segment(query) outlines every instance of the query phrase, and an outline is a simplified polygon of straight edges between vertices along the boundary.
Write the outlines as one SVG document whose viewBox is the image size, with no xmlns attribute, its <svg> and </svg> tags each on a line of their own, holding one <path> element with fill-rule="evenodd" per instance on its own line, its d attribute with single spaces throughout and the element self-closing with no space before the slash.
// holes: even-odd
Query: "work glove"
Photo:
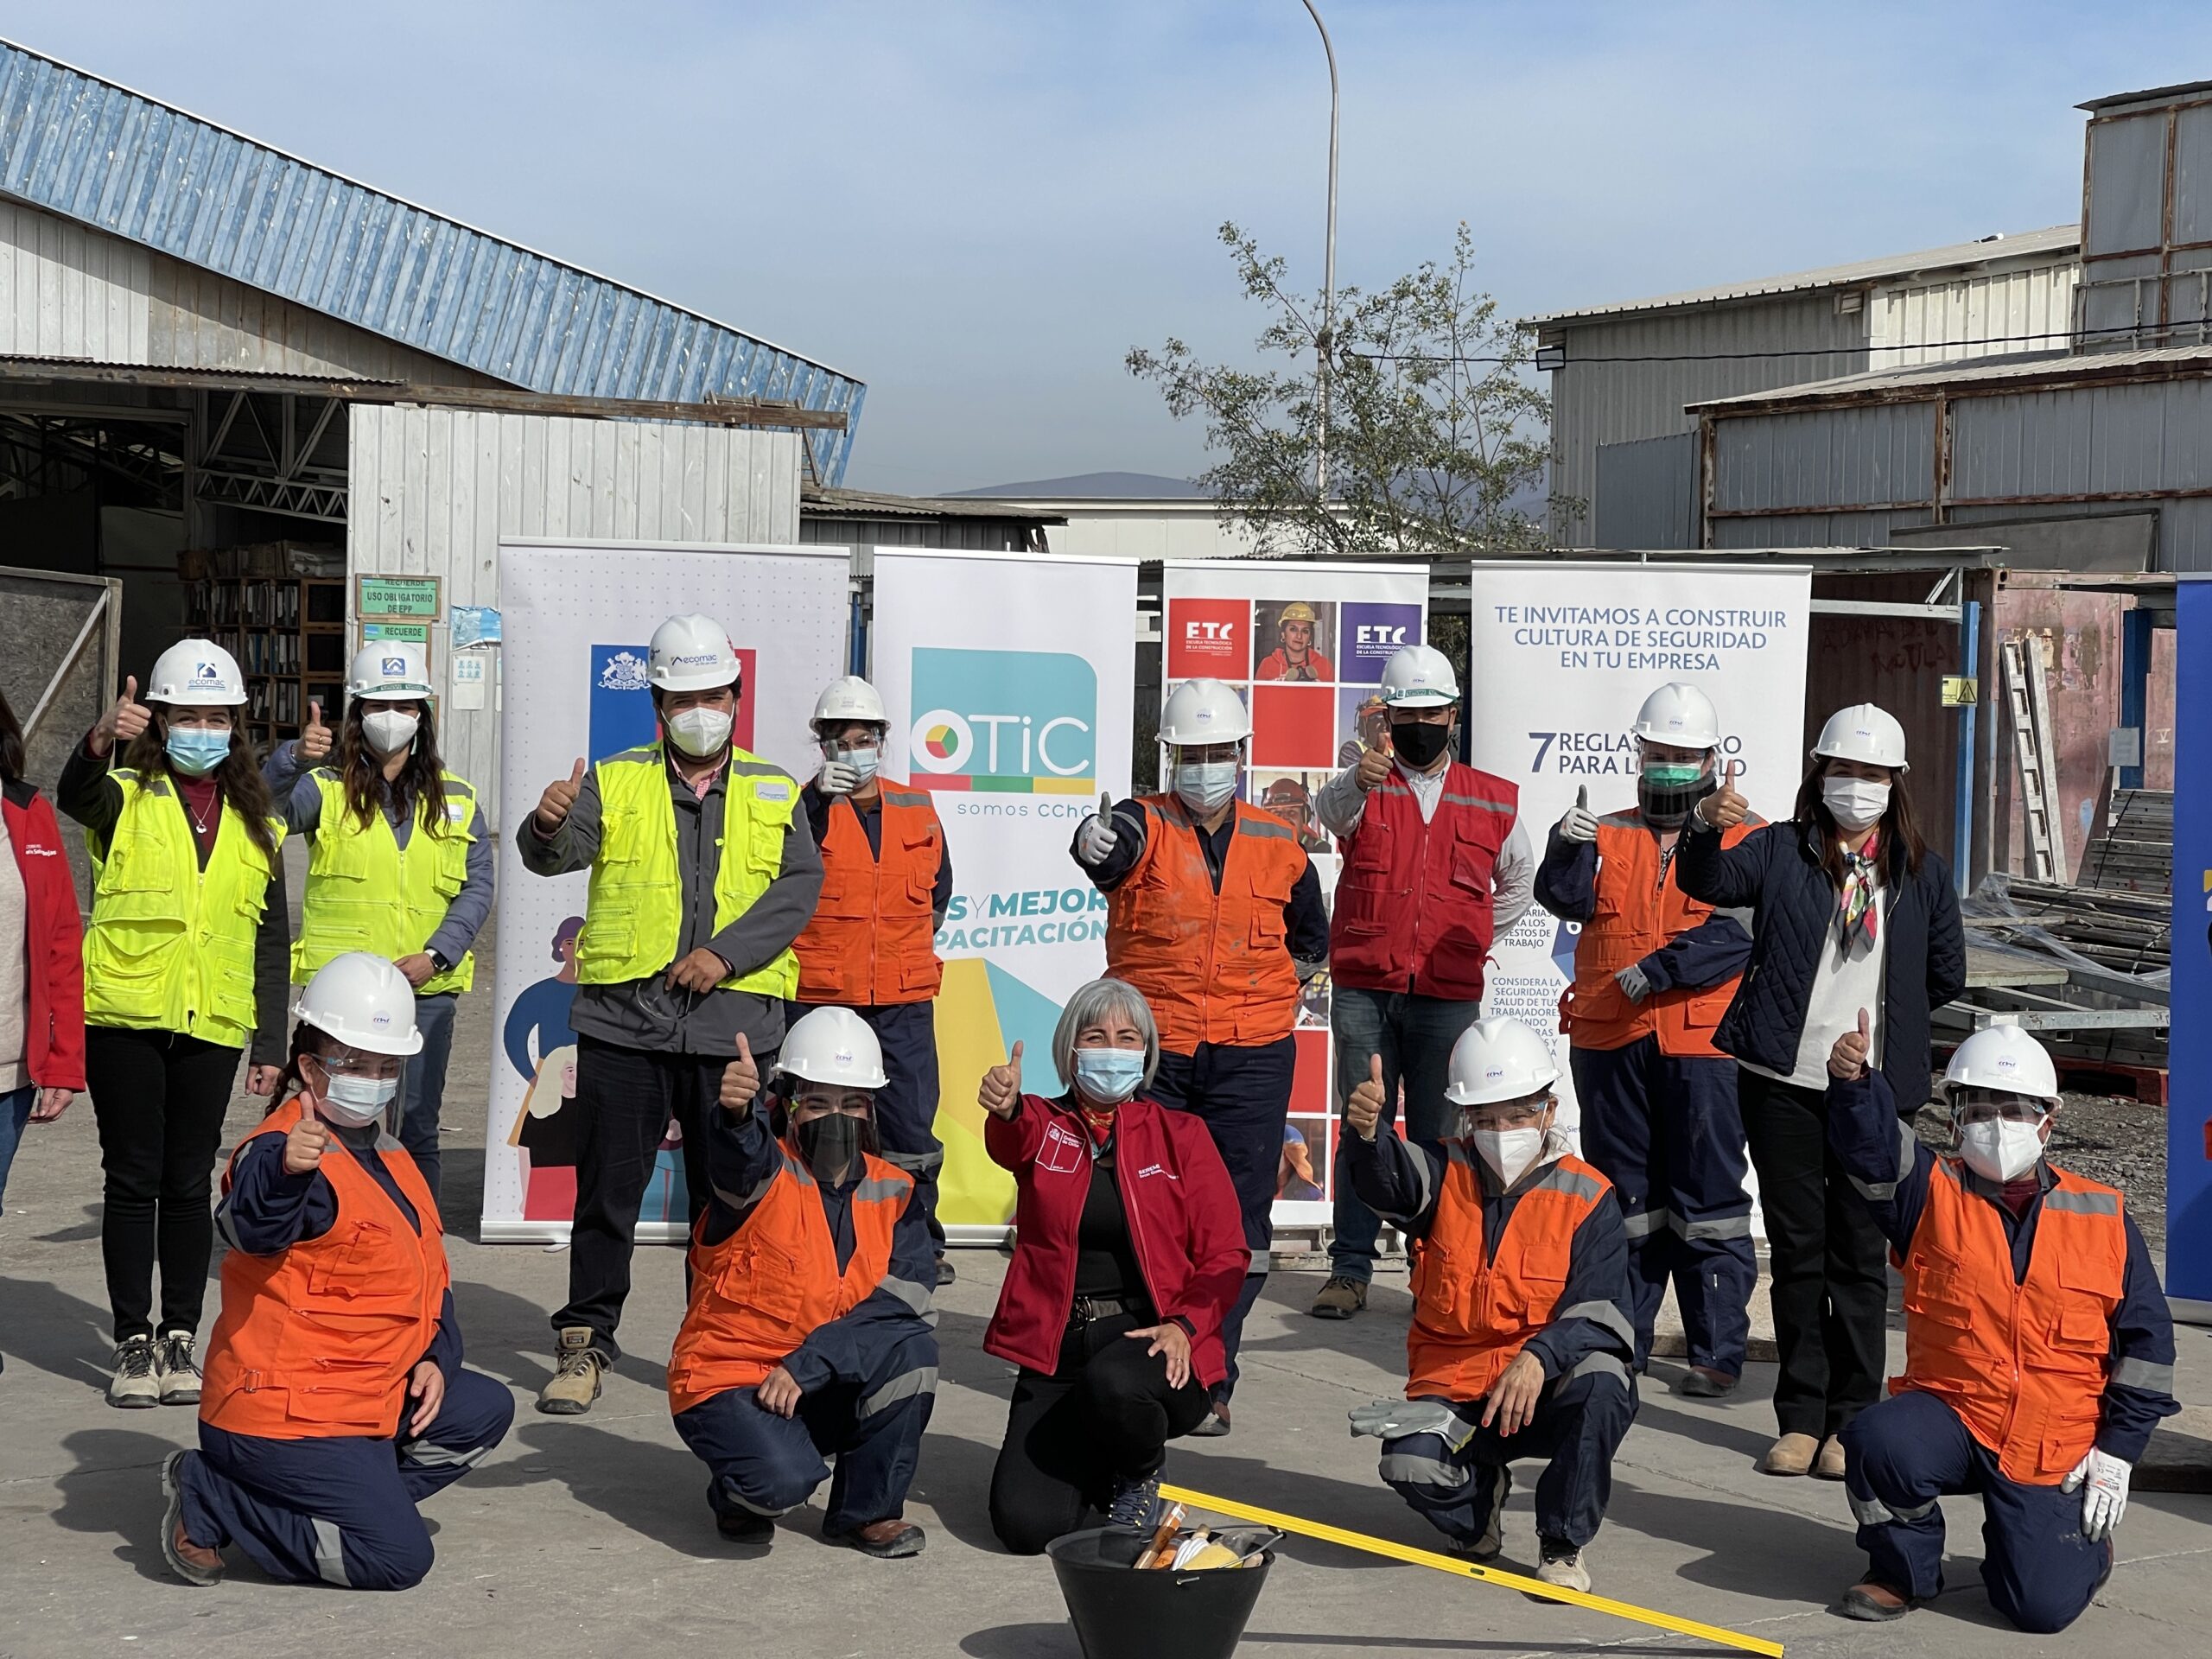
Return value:
<svg viewBox="0 0 2212 1659">
<path fill-rule="evenodd" d="M 1632 963 L 1616 972 L 1614 977 L 1617 984 L 1631 1003 L 1639 1003 L 1649 995 L 1653 988 L 1640 963 Z"/>
<path fill-rule="evenodd" d="M 1593 842 L 1597 837 L 1599 821 L 1587 808 L 1587 785 L 1579 790 L 1577 803 L 1567 810 L 1555 827 L 1556 833 L 1567 842 L 1584 844 Z"/>
<path fill-rule="evenodd" d="M 821 794 L 833 797 L 849 795 L 858 787 L 861 780 L 858 770 L 842 760 L 826 760 L 817 784 Z"/>
<path fill-rule="evenodd" d="M 2067 1492 L 2082 1489 L 2082 1537 L 2092 1543 L 2107 1538 L 2123 1518 L 2126 1504 L 2132 1465 L 2093 1447 L 2064 1479 L 2061 1489 Z"/>
<path fill-rule="evenodd" d="M 1348 1413 L 1352 1437 L 1366 1435 L 1384 1439 L 1398 1439 L 1421 1433 L 1440 1435 L 1452 1452 L 1459 1452 L 1471 1437 L 1474 1426 L 1460 1416 L 1449 1403 L 1440 1401 L 1380 1400 L 1352 1409 Z"/>
<path fill-rule="evenodd" d="M 1089 817 L 1079 828 L 1077 842 L 1077 856 L 1084 864 L 1094 867 L 1103 863 L 1111 854 L 1118 843 L 1119 836 L 1110 823 L 1110 796 L 1102 794 L 1100 804 L 1101 810 Z"/>
</svg>

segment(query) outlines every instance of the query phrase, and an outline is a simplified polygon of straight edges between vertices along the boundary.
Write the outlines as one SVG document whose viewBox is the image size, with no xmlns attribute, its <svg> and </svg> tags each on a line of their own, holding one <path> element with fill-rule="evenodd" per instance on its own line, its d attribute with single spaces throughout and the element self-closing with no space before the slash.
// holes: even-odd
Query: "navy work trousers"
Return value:
<svg viewBox="0 0 2212 1659">
<path fill-rule="evenodd" d="M 1662 1053 L 1656 1036 L 1648 1035 L 1616 1050 L 1572 1048 L 1570 1059 L 1580 1109 L 1583 1155 L 1612 1182 L 1624 1213 L 1631 1255 L 1630 1281 L 1639 1372 L 1649 1359 L 1656 1318 L 1671 1281 L 1683 1321 L 1691 1364 L 1735 1376 L 1742 1374 L 1748 1337 L 1748 1304 L 1758 1279 L 1751 1230 L 1745 1140 L 1736 1098 L 1737 1065 L 1728 1057 L 1677 1057 Z"/>
<path fill-rule="evenodd" d="M 202 1548 L 238 1547 L 263 1572 L 286 1582 L 321 1581 L 357 1589 L 402 1590 L 421 1582 L 433 1564 L 433 1548 L 416 1504 L 459 1478 L 507 1433 L 515 1408 L 510 1389 L 488 1376 L 463 1369 L 451 1376 L 439 1414 L 420 1436 L 397 1438 L 342 1436 L 283 1440 L 229 1433 L 201 1421 L 200 1450 L 182 1459 L 181 1475 L 186 1535 Z"/>
<path fill-rule="evenodd" d="M 933 1001 L 897 1005 L 849 1006 L 868 1023 L 879 1039 L 887 1084 L 875 1096 L 874 1116 L 881 1156 L 914 1178 L 915 1200 L 923 1206 L 931 1236 L 941 1255 L 946 1237 L 937 1215 L 939 1173 L 944 1160 L 944 1147 L 933 1128 L 941 1096 Z M 791 1001 L 785 1004 L 786 1029 L 814 1007 L 827 1005 Z"/>
<path fill-rule="evenodd" d="M 441 1167 L 439 1122 L 450 1054 L 458 993 L 418 996 L 415 1001 L 416 1025 L 423 1042 L 420 1051 L 404 1063 L 400 1091 L 402 1109 L 397 1136 L 435 1198 L 440 1193 Z"/>
<path fill-rule="evenodd" d="M 1273 1043 L 1248 1046 L 1202 1043 L 1189 1055 L 1163 1050 L 1150 1095 L 1169 1109 L 1187 1111 L 1204 1122 L 1225 1165 L 1237 1196 L 1247 1246 L 1252 1250 L 1252 1268 L 1221 1330 L 1228 1374 L 1213 1397 L 1227 1401 L 1239 1376 L 1237 1358 L 1243 1325 L 1264 1282 L 1272 1237 L 1271 1211 L 1277 1186 L 1295 1065 L 1296 1039 L 1287 1035 Z"/>
<path fill-rule="evenodd" d="M 1996 1455 L 1976 1441 L 1951 1407 L 1933 1395 L 1910 1389 L 1866 1408 L 1843 1430 L 1847 1490 L 1871 1580 L 1915 1599 L 1932 1598 L 1942 1590 L 1945 1525 L 1937 1499 L 1945 1495 L 1980 1494 L 1984 1509 L 1984 1585 L 1993 1609 L 2024 1631 L 2045 1635 L 2066 1629 L 2087 1607 L 2111 1567 L 2110 1540 L 2090 1542 L 2082 1534 L 2082 1494 L 2054 1485 L 2023 1485 L 2002 1475 Z"/>
</svg>

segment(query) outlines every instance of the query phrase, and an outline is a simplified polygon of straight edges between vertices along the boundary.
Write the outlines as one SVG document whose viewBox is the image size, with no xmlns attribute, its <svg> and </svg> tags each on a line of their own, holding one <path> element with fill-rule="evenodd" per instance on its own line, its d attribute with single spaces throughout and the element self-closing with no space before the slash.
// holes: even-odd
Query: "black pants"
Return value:
<svg viewBox="0 0 2212 1659">
<path fill-rule="evenodd" d="M 1780 1363 L 1774 1402 L 1780 1431 L 1823 1437 L 1838 1433 L 1878 1397 L 1885 1359 L 1886 1247 L 1883 1236 L 1827 1147 L 1825 1095 L 1739 1069 L 1738 1095 L 1770 1250 L 1770 1295 Z"/>
<path fill-rule="evenodd" d="M 116 1341 L 153 1334 L 153 1283 L 158 1259 L 162 1297 L 159 1331 L 197 1334 L 213 1243 L 211 1173 L 242 1052 L 175 1033 L 91 1026 L 86 1031 L 86 1076 L 101 1147 L 104 1177 L 103 1254 Z"/>
<path fill-rule="evenodd" d="M 1179 1389 L 1167 1384 L 1165 1356 L 1147 1356 L 1148 1342 L 1129 1338 L 1126 1333 L 1154 1321 L 1127 1313 L 1067 1326 L 1056 1370 L 1049 1375 L 1023 1367 L 1017 1375 L 1005 1437 L 993 1475 L 988 1504 L 994 1532 L 1010 1552 L 1039 1554 L 1051 1540 L 1084 1526 L 1091 1512 L 1106 1509 L 1116 1480 L 1143 1478 L 1158 1471 L 1164 1461 L 1166 1440 L 1188 1433 L 1210 1414 L 1209 1391 L 1194 1376 Z"/>
<path fill-rule="evenodd" d="M 587 1325 L 594 1333 L 594 1345 L 611 1360 L 620 1357 L 614 1333 L 629 1290 L 635 1227 L 658 1146 L 672 1116 L 681 1133 L 690 1218 L 703 1212 L 710 1192 L 704 1143 L 704 1113 L 715 1109 L 726 1060 L 721 1057 L 643 1052 L 579 1036 L 575 1096 L 570 1109 L 578 1116 L 576 1192 L 569 1255 L 569 1300 L 552 1318 L 553 1329 Z M 755 1052 L 755 1059 L 766 1077 L 775 1054 Z"/>
</svg>

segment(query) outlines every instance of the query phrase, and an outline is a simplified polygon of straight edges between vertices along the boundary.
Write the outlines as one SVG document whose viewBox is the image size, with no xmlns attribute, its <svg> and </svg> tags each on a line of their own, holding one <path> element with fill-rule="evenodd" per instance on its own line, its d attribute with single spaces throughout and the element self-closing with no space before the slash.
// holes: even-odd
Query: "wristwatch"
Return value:
<svg viewBox="0 0 2212 1659">
<path fill-rule="evenodd" d="M 426 949 L 424 953 L 431 959 L 437 972 L 442 975 L 451 972 L 453 964 L 440 952 L 433 949 Z"/>
</svg>

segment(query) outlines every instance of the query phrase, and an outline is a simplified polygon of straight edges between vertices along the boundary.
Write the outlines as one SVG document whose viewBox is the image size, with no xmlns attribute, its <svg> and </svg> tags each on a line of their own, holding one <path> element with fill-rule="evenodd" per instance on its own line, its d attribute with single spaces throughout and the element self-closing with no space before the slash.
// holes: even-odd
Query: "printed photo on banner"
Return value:
<svg viewBox="0 0 2212 1659">
<path fill-rule="evenodd" d="M 1313 798 L 1332 773 L 1330 769 L 1287 772 L 1252 769 L 1246 772 L 1245 785 L 1252 803 L 1286 820 L 1297 833 L 1299 844 L 1310 854 L 1332 853 L 1334 845 L 1321 829 L 1313 811 Z"/>
<path fill-rule="evenodd" d="M 1252 677 L 1256 681 L 1312 683 L 1332 683 L 1338 677 L 1335 670 L 1337 605 L 1331 601 L 1298 599 L 1278 603 L 1262 601 L 1254 605 Z"/>
</svg>

